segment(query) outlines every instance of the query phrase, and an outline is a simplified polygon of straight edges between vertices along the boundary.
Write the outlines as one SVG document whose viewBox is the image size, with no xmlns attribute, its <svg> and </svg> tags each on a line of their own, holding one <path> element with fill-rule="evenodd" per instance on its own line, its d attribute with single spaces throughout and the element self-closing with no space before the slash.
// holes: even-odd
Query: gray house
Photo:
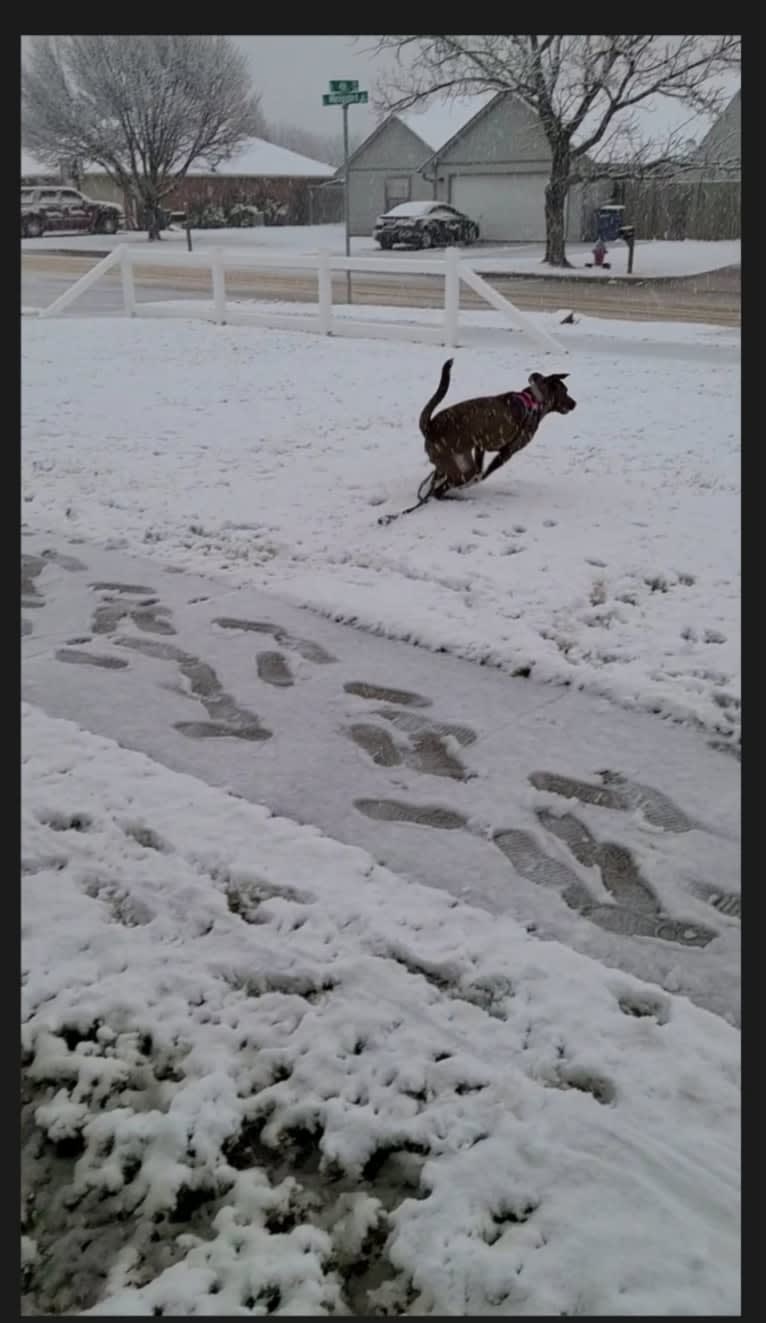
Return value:
<svg viewBox="0 0 766 1323">
<path fill-rule="evenodd" d="M 701 165 L 702 177 L 709 180 L 741 179 L 741 91 L 738 90 L 719 117 L 711 127 L 701 142 L 695 154 L 695 158 Z"/>
<path fill-rule="evenodd" d="M 545 237 L 545 190 L 550 176 L 550 151 L 538 118 L 521 100 L 508 93 L 486 93 L 431 104 L 387 117 L 355 151 L 349 161 L 349 209 L 352 235 L 370 235 L 376 217 L 401 201 L 435 199 L 451 203 L 479 223 L 482 239 L 490 241 L 542 241 Z M 567 218 L 567 238 L 575 241 L 583 237 L 583 186 L 570 189 Z"/>
</svg>

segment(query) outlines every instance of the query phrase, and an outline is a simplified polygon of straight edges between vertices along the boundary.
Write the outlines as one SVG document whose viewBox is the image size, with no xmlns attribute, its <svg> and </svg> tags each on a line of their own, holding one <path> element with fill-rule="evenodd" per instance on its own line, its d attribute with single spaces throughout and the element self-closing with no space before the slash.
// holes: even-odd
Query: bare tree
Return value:
<svg viewBox="0 0 766 1323">
<path fill-rule="evenodd" d="M 551 153 L 551 170 L 545 201 L 546 245 L 545 262 L 567 267 L 564 220 L 566 199 L 573 182 L 610 172 L 615 159 L 632 157 L 646 169 L 653 145 L 641 133 L 636 108 L 659 96 L 682 103 L 694 114 L 718 114 L 725 98 L 717 80 L 739 66 L 742 45 L 740 36 L 692 36 L 608 35 L 602 36 L 506 35 L 498 36 L 382 36 L 376 41 L 377 52 L 394 52 L 395 62 L 378 89 L 379 101 L 388 112 L 406 109 L 435 95 L 451 96 L 489 91 L 513 93 L 537 115 Z M 677 154 L 677 141 L 654 146 L 654 154 L 666 162 Z M 595 165 L 590 154 L 598 146 L 600 161 Z"/>
<path fill-rule="evenodd" d="M 160 238 L 160 204 L 193 163 L 201 158 L 213 166 L 225 159 L 258 128 L 258 99 L 253 96 L 246 61 L 226 36 L 185 35 L 90 35 L 33 37 L 22 73 L 22 138 L 25 146 L 47 164 L 100 165 L 125 193 L 134 198 L 147 219 L 150 240 Z"/>
</svg>

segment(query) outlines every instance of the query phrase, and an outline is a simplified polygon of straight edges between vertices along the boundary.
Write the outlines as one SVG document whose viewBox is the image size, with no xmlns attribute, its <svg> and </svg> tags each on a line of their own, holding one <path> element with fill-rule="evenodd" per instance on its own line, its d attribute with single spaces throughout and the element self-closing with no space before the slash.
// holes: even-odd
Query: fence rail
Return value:
<svg viewBox="0 0 766 1323">
<path fill-rule="evenodd" d="M 447 248 L 443 258 L 345 257 L 325 252 L 310 254 L 214 249 L 201 252 L 171 252 L 154 255 L 138 245 L 120 244 L 38 315 L 45 318 L 58 316 L 114 267 L 119 266 L 125 315 L 132 316 L 188 318 L 195 315 L 219 324 L 232 323 L 308 331 L 325 335 L 415 340 L 455 347 L 460 343 L 460 287 L 461 281 L 505 318 L 509 326 L 529 337 L 539 349 L 560 355 L 566 352 L 556 339 L 538 326 L 483 278 L 455 248 Z M 444 279 L 443 318 L 440 325 L 390 321 L 372 321 L 354 317 L 335 318 L 333 306 L 332 273 L 349 271 L 380 274 L 433 275 Z M 285 315 L 264 307 L 252 308 L 228 301 L 226 286 L 226 269 L 270 272 L 311 271 L 317 276 L 317 310 L 315 315 Z M 135 269 L 209 270 L 212 299 L 201 307 L 183 300 L 140 302 L 135 297 Z"/>
</svg>

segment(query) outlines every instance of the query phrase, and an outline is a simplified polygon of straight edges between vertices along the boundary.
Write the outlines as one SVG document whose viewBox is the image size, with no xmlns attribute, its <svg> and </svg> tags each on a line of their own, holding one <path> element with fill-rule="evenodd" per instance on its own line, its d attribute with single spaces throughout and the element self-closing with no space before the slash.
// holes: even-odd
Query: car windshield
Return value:
<svg viewBox="0 0 766 1323">
<path fill-rule="evenodd" d="M 440 205 L 433 202 L 419 201 L 410 201 L 412 202 L 401 203 L 385 213 L 385 217 L 417 217 L 427 215 Z"/>
</svg>

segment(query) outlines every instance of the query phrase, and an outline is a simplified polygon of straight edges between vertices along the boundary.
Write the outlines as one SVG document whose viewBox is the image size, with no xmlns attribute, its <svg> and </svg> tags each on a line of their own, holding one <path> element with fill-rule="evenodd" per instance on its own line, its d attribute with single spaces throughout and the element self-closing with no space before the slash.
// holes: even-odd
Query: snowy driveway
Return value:
<svg viewBox="0 0 766 1323">
<path fill-rule="evenodd" d="M 28 534 L 23 540 L 23 693 L 31 703 L 178 769 L 364 849 L 396 872 L 497 914 L 509 914 L 542 936 L 559 939 L 609 965 L 660 983 L 737 1022 L 739 994 L 738 763 L 709 747 L 699 734 L 577 694 L 344 628 L 249 588 L 241 589 L 116 552 Z"/>
</svg>

